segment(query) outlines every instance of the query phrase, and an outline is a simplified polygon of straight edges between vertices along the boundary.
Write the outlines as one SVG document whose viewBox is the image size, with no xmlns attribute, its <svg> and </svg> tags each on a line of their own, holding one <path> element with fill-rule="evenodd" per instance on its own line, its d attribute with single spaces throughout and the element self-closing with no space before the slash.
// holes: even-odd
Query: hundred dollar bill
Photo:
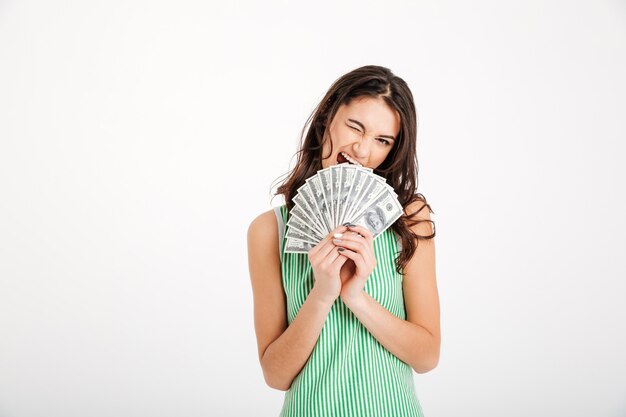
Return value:
<svg viewBox="0 0 626 417">
<path fill-rule="evenodd" d="M 321 236 L 325 236 L 327 233 L 322 230 L 318 225 L 314 219 L 317 216 L 305 209 L 303 205 L 298 204 L 298 200 L 301 204 L 305 204 L 302 198 L 302 193 L 294 196 L 294 201 L 296 204 L 291 210 L 291 214 L 297 217 L 305 222 L 317 235 Z"/>
<path fill-rule="evenodd" d="M 316 245 L 308 242 L 297 240 L 298 239 L 287 238 L 285 244 L 285 252 L 290 253 L 306 253 Z"/>
<path fill-rule="evenodd" d="M 285 236 L 285 237 L 293 239 L 299 240 L 310 243 L 314 245 L 316 245 L 319 241 L 315 238 L 310 236 L 305 233 L 304 233 L 299 230 L 292 227 L 289 227 Z"/>
<path fill-rule="evenodd" d="M 359 166 L 344 163 L 340 165 L 343 169 L 341 187 L 338 199 L 340 208 L 338 216 L 338 224 L 342 224 L 347 220 L 346 215 L 350 206 L 351 206 L 353 197 L 357 189 L 354 187 L 357 175 L 359 172 Z"/>
<path fill-rule="evenodd" d="M 317 228 L 320 232 L 325 232 L 324 235 L 327 234 L 327 226 L 319 214 L 319 209 L 311 190 L 310 184 L 305 183 L 298 189 L 298 193 L 293 200 L 295 204 L 301 206 L 306 213 L 309 219 L 313 220 Z"/>
<path fill-rule="evenodd" d="M 362 193 L 364 188 L 368 183 L 369 176 L 366 171 L 361 169 L 357 169 L 354 175 L 353 183 L 349 194 L 347 198 L 346 205 L 343 216 L 343 223 L 350 220 L 349 216 Z"/>
<path fill-rule="evenodd" d="M 306 252 L 318 243 L 335 227 L 348 221 L 366 226 L 377 235 L 391 225 L 402 213 L 402 208 L 397 200 L 397 195 L 392 187 L 388 185 L 384 177 L 374 174 L 372 169 L 352 164 L 344 163 L 320 170 L 299 187 L 293 199 L 294 205 L 290 211 L 286 238 L 289 242 L 290 248 L 294 251 Z M 384 209 L 396 211 L 380 211 Z"/>
<path fill-rule="evenodd" d="M 339 224 L 340 220 L 339 216 L 340 206 L 340 196 L 342 183 L 343 167 L 346 165 L 340 164 L 330 167 L 332 182 L 332 194 L 333 196 L 332 205 L 334 224 L 333 229 Z"/>
<path fill-rule="evenodd" d="M 376 200 L 363 211 L 360 216 L 353 221 L 354 224 L 365 227 L 370 230 L 375 237 L 392 225 L 403 213 L 403 209 L 394 193 L 390 190 L 386 190 L 376 198 Z"/>
<path fill-rule="evenodd" d="M 369 175 L 366 183 L 361 193 L 348 216 L 348 221 L 352 222 L 355 218 L 359 217 L 363 210 L 371 205 L 375 200 L 386 188 L 386 184 L 382 178 L 375 175 Z"/>
<path fill-rule="evenodd" d="M 323 213 L 328 216 L 330 230 L 334 229 L 334 219 L 332 211 L 332 202 L 333 198 L 332 189 L 332 180 L 330 168 L 326 168 L 318 171 L 319 178 L 322 185 L 322 189 L 324 193 L 325 201 L 327 209 L 327 213 Z"/>
<path fill-rule="evenodd" d="M 302 240 L 308 240 L 312 242 L 317 242 L 323 238 L 318 232 L 311 228 L 307 222 L 296 215 L 293 211 L 290 212 L 289 219 L 287 223 L 288 229 L 286 236 L 291 237 Z M 304 239 L 305 235 L 309 239 Z"/>
<path fill-rule="evenodd" d="M 330 216 L 330 210 L 327 201 L 325 186 L 322 182 L 322 176 L 318 174 L 306 180 L 307 183 L 310 184 L 311 190 L 320 213 L 323 221 L 324 221 L 329 232 L 335 228 L 331 226 L 332 222 Z"/>
<path fill-rule="evenodd" d="M 355 187 L 355 194 L 351 196 L 351 202 L 346 214 L 346 220 L 350 222 L 353 218 L 352 214 L 357 208 L 362 199 L 366 192 L 370 187 L 373 181 L 374 181 L 371 175 L 361 172 L 359 175 L 359 180 L 358 187 Z"/>
</svg>

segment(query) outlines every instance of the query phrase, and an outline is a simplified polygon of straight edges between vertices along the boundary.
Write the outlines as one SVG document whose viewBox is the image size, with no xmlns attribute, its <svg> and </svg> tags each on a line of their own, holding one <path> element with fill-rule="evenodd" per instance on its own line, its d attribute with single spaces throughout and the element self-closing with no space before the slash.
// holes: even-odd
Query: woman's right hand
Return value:
<svg viewBox="0 0 626 417">
<path fill-rule="evenodd" d="M 337 247 L 333 242 L 333 235 L 337 233 L 344 233 L 349 229 L 345 226 L 338 226 L 308 252 L 308 258 L 312 266 L 315 281 L 314 288 L 324 301 L 332 303 L 339 297 L 342 286 L 340 275 L 341 266 L 349 259 L 342 255 L 337 251 Z"/>
</svg>

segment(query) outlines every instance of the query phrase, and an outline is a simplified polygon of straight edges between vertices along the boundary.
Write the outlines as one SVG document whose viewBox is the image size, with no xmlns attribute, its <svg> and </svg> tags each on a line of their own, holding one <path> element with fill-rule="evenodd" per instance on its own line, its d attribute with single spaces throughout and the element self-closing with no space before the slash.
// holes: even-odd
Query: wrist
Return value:
<svg viewBox="0 0 626 417">
<path fill-rule="evenodd" d="M 320 289 L 320 288 L 314 285 L 308 296 L 310 298 L 316 302 L 316 303 L 320 304 L 325 307 L 331 308 L 337 298 L 336 295 L 334 298 L 324 293 Z"/>
<path fill-rule="evenodd" d="M 362 288 L 358 293 L 354 294 L 341 294 L 340 296 L 345 305 L 352 310 L 359 307 L 363 306 L 367 301 L 367 294 Z"/>
</svg>

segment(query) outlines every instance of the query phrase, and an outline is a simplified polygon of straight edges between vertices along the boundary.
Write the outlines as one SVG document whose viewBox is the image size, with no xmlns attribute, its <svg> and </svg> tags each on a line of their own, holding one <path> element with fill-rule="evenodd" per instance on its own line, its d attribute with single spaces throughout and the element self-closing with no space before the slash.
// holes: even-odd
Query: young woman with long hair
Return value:
<svg viewBox="0 0 626 417">
<path fill-rule="evenodd" d="M 259 358 L 266 383 L 273 388 L 286 391 L 280 416 L 422 416 L 422 409 L 415 390 L 412 371 L 423 374 L 437 367 L 440 349 L 440 312 L 435 270 L 434 223 L 429 216 L 433 212 L 423 195 L 416 192 L 418 168 L 416 154 L 417 119 L 412 93 L 405 82 L 385 67 L 370 65 L 352 70 L 335 81 L 305 124 L 296 165 L 275 193 L 285 197 L 285 204 L 263 213 L 253 220 L 248 229 L 248 258 L 254 301 L 254 318 Z M 401 217 L 374 239 L 371 230 L 350 224 L 339 225 L 307 253 L 291 253 L 284 250 L 286 226 L 298 189 L 319 170 L 347 161 L 370 168 L 393 188 L 404 210 Z"/>
</svg>

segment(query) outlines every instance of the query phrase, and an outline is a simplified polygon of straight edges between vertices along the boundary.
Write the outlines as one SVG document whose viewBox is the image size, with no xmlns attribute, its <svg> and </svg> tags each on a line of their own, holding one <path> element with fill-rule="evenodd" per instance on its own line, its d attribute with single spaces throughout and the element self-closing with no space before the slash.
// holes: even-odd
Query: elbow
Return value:
<svg viewBox="0 0 626 417">
<path fill-rule="evenodd" d="M 263 372 L 266 385 L 274 389 L 282 391 L 286 391 L 290 389 L 291 384 L 284 381 L 264 369 Z"/>
<path fill-rule="evenodd" d="M 261 361 L 261 365 L 265 382 L 268 387 L 282 391 L 286 391 L 291 387 L 292 380 L 287 380 L 280 372 L 281 368 L 273 366 L 265 359 L 267 355 L 263 355 L 263 357 Z"/>
<path fill-rule="evenodd" d="M 267 382 L 267 379 L 266 381 L 267 385 L 271 388 L 284 392 L 289 390 L 289 386 L 288 386 L 281 384 L 275 384 Z"/>
<path fill-rule="evenodd" d="M 427 364 L 419 363 L 421 364 L 412 366 L 416 373 L 420 374 L 424 374 L 433 370 L 437 365 L 437 363 L 431 364 Z"/>
<path fill-rule="evenodd" d="M 425 359 L 426 358 L 419 358 L 422 359 L 412 365 L 412 367 L 416 373 L 420 374 L 424 374 L 431 371 L 437 367 L 439 360 L 439 355 L 437 352 L 437 355 L 433 355 L 429 358 Z"/>
<path fill-rule="evenodd" d="M 415 358 L 414 363 L 410 365 L 417 373 L 422 374 L 429 372 L 436 368 L 438 364 L 440 355 L 440 347 L 441 345 L 439 336 L 433 339 L 433 343 L 424 351 L 422 351 L 420 356 Z"/>
</svg>

